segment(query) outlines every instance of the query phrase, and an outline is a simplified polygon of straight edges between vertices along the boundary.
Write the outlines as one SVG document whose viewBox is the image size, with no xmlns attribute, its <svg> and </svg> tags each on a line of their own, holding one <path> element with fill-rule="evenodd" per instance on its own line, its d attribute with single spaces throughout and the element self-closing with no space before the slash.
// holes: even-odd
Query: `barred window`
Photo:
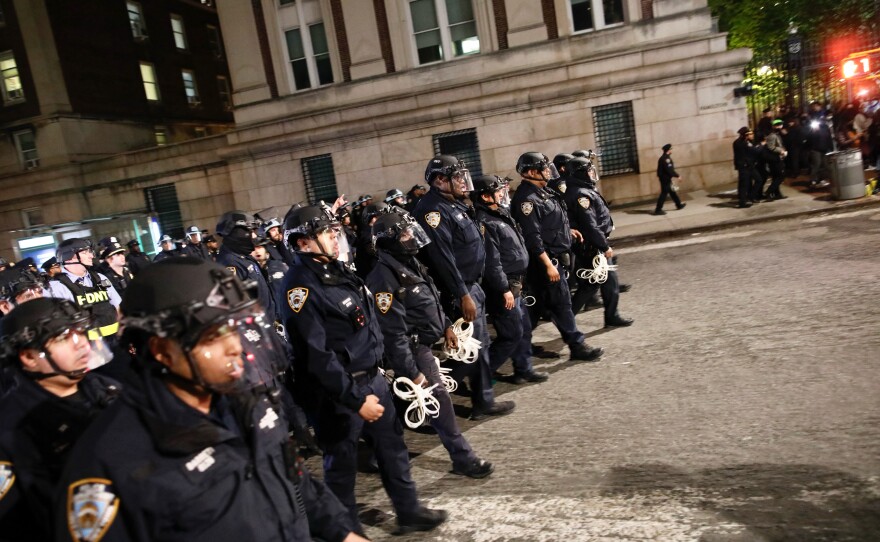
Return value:
<svg viewBox="0 0 880 542">
<path fill-rule="evenodd" d="M 175 238 L 182 238 L 184 234 L 183 224 L 175 185 L 170 183 L 144 189 L 145 197 L 148 211 L 156 215 L 161 232 L 169 235 Z M 145 247 L 146 252 L 151 252 L 150 247 Z"/>
<path fill-rule="evenodd" d="M 338 193 L 332 159 L 330 154 L 315 156 L 302 159 L 302 165 L 307 197 L 308 201 L 315 203 L 322 200 L 331 205 L 338 198 Z"/>
<path fill-rule="evenodd" d="M 610 175 L 639 172 L 638 155 L 631 101 L 594 107 L 592 111 L 595 132 L 596 144 L 601 157 L 599 161 L 599 170 L 602 175 Z"/>
<path fill-rule="evenodd" d="M 472 177 L 482 175 L 482 171 L 478 138 L 475 129 L 467 129 L 457 131 L 433 135 L 433 145 L 435 154 L 451 155 L 456 157 L 460 160 L 465 163 Z"/>
</svg>

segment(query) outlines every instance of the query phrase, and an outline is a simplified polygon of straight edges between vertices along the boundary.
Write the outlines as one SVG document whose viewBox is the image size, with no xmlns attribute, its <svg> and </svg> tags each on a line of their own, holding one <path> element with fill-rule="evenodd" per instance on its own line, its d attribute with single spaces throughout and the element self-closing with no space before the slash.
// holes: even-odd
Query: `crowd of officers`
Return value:
<svg viewBox="0 0 880 542">
<path fill-rule="evenodd" d="M 424 507 L 417 494 L 390 379 L 428 390 L 439 404 L 435 416 L 427 418 L 450 455 L 453 474 L 474 478 L 490 476 L 495 465 L 476 453 L 460 430 L 442 374 L 448 371 L 471 398 L 471 419 L 509 414 L 516 405 L 496 399 L 492 383 L 503 378 L 517 385 L 549 379 L 531 364 L 534 357 L 560 357 L 531 344 L 532 330 L 543 317 L 554 323 L 574 360 L 597 362 L 604 351 L 587 345 L 574 316 L 600 294 L 607 328 L 633 324 L 618 313 L 619 285 L 610 237 L 614 227 L 589 151 L 548 156 L 525 152 L 515 165 L 521 181 L 511 200 L 508 179 L 487 174 L 472 178 L 465 164 L 453 156 L 438 155 L 427 164 L 424 184 L 405 193 L 393 188 L 380 203 L 364 195 L 351 204 L 295 204 L 282 219 L 257 220 L 240 210 L 224 213 L 215 230 L 222 243 L 195 226 L 188 228 L 184 247 L 165 235 L 161 251 L 151 262 L 135 240 L 123 247 L 117 238 L 64 240 L 40 271 L 31 260 L 0 268 L 0 357 L 3 361 L 0 430 L 0 536 L 5 540 L 188 540 L 364 541 L 355 495 L 359 443 L 368 444 L 396 514 L 398 534 L 433 529 L 445 521 L 447 512 Z M 469 362 L 437 358 L 459 350 L 463 326 L 482 344 Z M 311 476 L 300 455 L 308 449 L 323 453 L 323 481 Z M 590 271 L 607 263 L 605 282 L 589 281 Z M 511 359 L 513 374 L 497 373 Z M 490 340 L 489 319 L 496 335 Z"/>
</svg>

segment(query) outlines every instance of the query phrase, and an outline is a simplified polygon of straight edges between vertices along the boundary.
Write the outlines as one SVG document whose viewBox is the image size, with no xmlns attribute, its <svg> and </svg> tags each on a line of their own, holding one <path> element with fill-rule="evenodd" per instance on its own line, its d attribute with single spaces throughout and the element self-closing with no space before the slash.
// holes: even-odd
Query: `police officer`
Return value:
<svg viewBox="0 0 880 542">
<path fill-rule="evenodd" d="M 291 268 L 285 280 L 287 303 L 283 309 L 285 326 L 294 350 L 295 395 L 314 418 L 316 436 L 324 452 L 325 483 L 348 509 L 352 525 L 359 525 L 354 491 L 357 472 L 357 442 L 362 431 L 373 442 L 384 487 L 396 509 L 399 533 L 431 530 L 446 520 L 446 512 L 426 508 L 420 505 L 411 475 L 408 452 L 385 378 L 379 371 L 383 353 L 383 341 L 370 296 L 361 279 L 338 261 L 338 224 L 334 217 L 318 206 L 303 206 L 290 211 L 285 218 L 284 226 L 288 244 L 296 248 L 298 260 Z"/>
<path fill-rule="evenodd" d="M 384 201 L 387 205 L 399 207 L 401 210 L 405 210 L 406 203 L 407 203 L 405 194 L 401 190 L 394 188 L 387 192 Z"/>
<path fill-rule="evenodd" d="M 475 204 L 477 220 L 483 233 L 486 252 L 486 262 L 483 283 L 486 291 L 487 309 L 497 334 L 489 349 L 490 367 L 496 372 L 507 359 L 511 358 L 514 370 L 511 381 L 516 384 L 547 381 L 549 374 L 535 371 L 531 363 L 532 349 L 531 342 L 532 330 L 527 309 L 522 302 L 522 291 L 528 266 L 529 258 L 519 226 L 510 215 L 504 204 L 507 199 L 507 184 L 496 176 L 485 175 L 474 178 L 474 191 L 471 199 Z"/>
<path fill-rule="evenodd" d="M 386 358 L 394 371 L 395 378 L 402 376 L 423 387 L 436 386 L 431 392 L 439 403 L 438 416 L 429 418 L 430 424 L 437 432 L 453 463 L 453 473 L 474 478 L 484 478 L 494 471 L 492 464 L 478 457 L 459 429 L 450 397 L 443 383 L 431 347 L 444 337 L 448 346 L 457 346 L 457 339 L 451 328 L 452 324 L 442 311 L 439 294 L 424 267 L 415 257 L 419 250 L 430 242 L 425 232 L 410 215 L 401 210 L 380 216 L 372 227 L 379 261 L 365 281 L 373 293 L 379 322 L 384 340 Z"/>
<path fill-rule="evenodd" d="M 210 257 L 208 249 L 203 242 L 202 233 L 199 227 L 195 225 L 193 225 L 186 229 L 186 246 L 182 251 L 182 255 L 199 258 L 203 260 L 209 260 Z"/>
<path fill-rule="evenodd" d="M 269 321 L 235 276 L 213 263 L 194 258 L 172 258 L 148 268 L 129 286 L 122 305 L 125 327 L 123 342 L 135 352 L 135 371 L 121 400 L 92 426 L 72 451 L 62 484 L 64 499 L 55 516 L 59 522 L 55 540 L 231 541 L 254 540 L 268 541 L 357 540 L 343 507 L 321 483 L 313 479 L 296 456 L 278 400 L 270 381 L 283 364 L 282 348 Z"/>
<path fill-rule="evenodd" d="M 264 225 L 265 237 L 271 241 L 271 245 L 265 245 L 272 259 L 281 261 L 288 267 L 294 263 L 294 254 L 285 246 L 281 229 L 282 223 L 278 218 L 274 217 L 268 220 Z"/>
<path fill-rule="evenodd" d="M 377 260 L 377 256 L 372 241 L 372 225 L 380 215 L 389 211 L 390 206 L 382 201 L 375 204 L 369 204 L 362 209 L 360 217 L 361 221 L 357 233 L 357 239 L 355 245 L 355 258 L 354 260 L 356 272 L 360 277 L 365 278 L 373 268 Z"/>
<path fill-rule="evenodd" d="M 407 200 L 405 208 L 406 211 L 412 213 L 419 200 L 427 193 L 428 189 L 425 185 L 416 184 L 411 187 L 407 194 Z"/>
<path fill-rule="evenodd" d="M 217 225 L 217 234 L 223 237 L 223 242 L 217 258 L 217 263 L 225 267 L 243 281 L 255 281 L 257 288 L 257 299 L 268 314 L 275 318 L 277 310 L 271 291 L 258 263 L 252 256 L 254 249 L 254 240 L 251 229 L 251 225 L 246 214 L 242 211 L 236 210 L 224 213 L 220 218 Z"/>
<path fill-rule="evenodd" d="M 149 258 L 145 253 L 141 251 L 140 243 L 135 238 L 126 244 L 129 251 L 126 257 L 126 262 L 132 274 L 136 275 L 143 269 L 153 262 Z"/>
<path fill-rule="evenodd" d="M 219 254 L 219 243 L 214 235 L 209 234 L 204 236 L 202 243 L 203 242 L 208 251 L 209 256 L 210 260 L 215 262 Z"/>
<path fill-rule="evenodd" d="M 671 156 L 672 145 L 668 143 L 662 146 L 662 154 L 658 160 L 657 173 L 661 186 L 661 191 L 656 204 L 655 215 L 666 215 L 662 208 L 668 195 L 670 197 L 679 211 L 687 205 L 681 202 L 675 190 L 672 189 L 673 178 L 680 178 L 680 176 L 676 171 Z"/>
<path fill-rule="evenodd" d="M 62 272 L 48 282 L 45 296 L 70 300 L 80 307 L 90 306 L 94 316 L 95 327 L 89 333 L 92 338 L 103 337 L 111 344 L 115 344 L 113 338 L 118 330 L 118 309 L 121 298 L 107 277 L 92 268 L 95 255 L 90 241 L 82 238 L 73 238 L 62 241 L 57 248 L 56 257 L 63 262 Z"/>
<path fill-rule="evenodd" d="M 48 280 L 56 275 L 61 272 L 61 266 L 58 262 L 56 257 L 52 256 L 41 265 L 42 273 L 46 278 Z"/>
<path fill-rule="evenodd" d="M 109 350 L 100 339 L 90 341 L 87 336 L 90 314 L 66 300 L 39 298 L 20 305 L 3 318 L 0 351 L 5 368 L 13 373 L 18 385 L 0 400 L 0 491 L 0 538 L 7 541 L 51 540 L 52 502 L 63 467 L 72 447 L 99 412 L 110 404 L 120 391 L 116 381 L 89 371 L 109 360 Z"/>
<path fill-rule="evenodd" d="M 495 401 L 488 351 L 490 343 L 485 314 L 485 294 L 478 282 L 484 270 L 485 252 L 480 231 L 472 216 L 472 210 L 463 200 L 474 189 L 469 172 L 463 163 L 453 156 L 437 154 L 426 166 L 425 179 L 431 188 L 419 202 L 414 213 L 417 220 L 432 241 L 421 253 L 441 291 L 444 310 L 454 321 L 460 317 L 474 326 L 473 336 L 482 343 L 476 363 L 468 367 L 472 405 L 471 419 L 480 419 L 490 416 L 509 414 L 515 407 L 514 401 Z"/>
<path fill-rule="evenodd" d="M 21 269 L 17 266 L 2 271 L 0 271 L 0 311 L 3 315 L 7 314 L 23 302 L 42 297 L 44 292 L 42 278 L 28 269 Z"/>
<path fill-rule="evenodd" d="M 101 272 L 108 278 L 116 291 L 121 295 L 134 276 L 126 265 L 125 250 L 115 237 L 105 237 L 99 241 L 98 245 L 102 262 L 97 268 Z"/>
<path fill-rule="evenodd" d="M 733 143 L 734 164 L 738 174 L 738 185 L 737 192 L 739 203 L 738 208 L 747 208 L 751 206 L 750 200 L 758 201 L 762 194 L 764 181 L 757 170 L 757 165 L 761 152 L 760 148 L 754 145 L 754 133 L 748 127 L 744 126 L 738 130 L 739 137 Z"/>
<path fill-rule="evenodd" d="M 275 246 L 272 241 L 264 237 L 255 239 L 255 247 L 252 253 L 252 257 L 259 265 L 270 289 L 275 307 L 281 307 L 285 302 L 283 286 L 283 280 L 285 275 L 289 268 L 283 261 L 277 260 L 271 257 L 268 249 Z"/>
<path fill-rule="evenodd" d="M 168 258 L 180 255 L 180 252 L 173 238 L 170 235 L 166 234 L 160 238 L 159 246 L 161 247 L 161 251 L 153 257 L 153 262 L 158 262 Z"/>
<path fill-rule="evenodd" d="M 567 194 L 569 214 L 572 226 L 583 234 L 581 242 L 576 245 L 578 259 L 586 269 L 593 269 L 592 259 L 600 252 L 604 255 L 609 265 L 613 265 L 616 261 L 608 240 L 613 229 L 613 222 L 606 202 L 596 189 L 594 178 L 591 172 L 594 166 L 589 160 L 582 158 L 575 158 L 567 163 L 570 175 L 569 190 Z M 632 324 L 634 320 L 621 317 L 618 312 L 619 294 L 619 282 L 616 270 L 609 269 L 607 279 L 597 287 L 601 291 L 604 307 L 604 319 L 605 327 L 624 327 Z M 595 292 L 597 286 L 581 280 L 579 287 Z"/>
<path fill-rule="evenodd" d="M 532 323 L 535 324 L 534 315 L 540 315 L 545 306 L 552 314 L 552 319 L 569 349 L 572 359 L 591 361 L 597 360 L 603 353 L 603 349 L 586 346 L 584 334 L 578 330 L 572 310 L 570 292 L 564 276 L 569 269 L 572 238 L 582 239 L 580 233 L 570 228 L 568 217 L 562 206 L 545 188 L 549 180 L 557 176 L 549 159 L 541 153 L 527 152 L 518 158 L 516 169 L 523 179 L 511 204 L 512 215 L 521 228 L 530 259 L 527 281 L 536 300 Z"/>
</svg>

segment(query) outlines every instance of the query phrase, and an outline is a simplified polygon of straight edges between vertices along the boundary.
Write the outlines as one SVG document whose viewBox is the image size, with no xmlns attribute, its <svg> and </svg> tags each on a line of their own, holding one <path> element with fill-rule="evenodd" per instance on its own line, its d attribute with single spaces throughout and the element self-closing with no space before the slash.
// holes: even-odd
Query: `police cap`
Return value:
<svg viewBox="0 0 880 542">
<path fill-rule="evenodd" d="M 98 245 L 100 252 L 100 258 L 104 259 L 108 258 L 114 254 L 123 253 L 125 250 L 115 237 L 105 237 L 99 241 Z"/>
</svg>

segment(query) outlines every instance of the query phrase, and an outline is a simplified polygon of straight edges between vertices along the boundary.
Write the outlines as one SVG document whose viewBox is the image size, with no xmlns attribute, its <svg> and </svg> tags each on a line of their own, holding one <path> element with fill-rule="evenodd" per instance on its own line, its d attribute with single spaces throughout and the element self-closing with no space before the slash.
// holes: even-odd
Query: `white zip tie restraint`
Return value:
<svg viewBox="0 0 880 542">
<path fill-rule="evenodd" d="M 454 378 L 448 375 L 452 372 L 452 368 L 446 368 L 442 367 L 439 358 L 435 357 L 434 356 L 434 360 L 437 365 L 442 383 L 448 393 L 452 393 L 456 390 L 458 385 Z"/>
<path fill-rule="evenodd" d="M 609 271 L 613 271 L 617 269 L 617 265 L 609 265 L 605 256 L 600 252 L 593 259 L 593 269 L 582 268 L 577 270 L 577 277 L 583 280 L 587 280 L 590 284 L 602 284 L 606 282 L 608 277 Z"/>
<path fill-rule="evenodd" d="M 395 379 L 393 386 L 394 392 L 400 399 L 411 402 L 405 412 L 405 421 L 408 427 L 415 429 L 425 424 L 428 416 L 435 418 L 439 415 L 440 404 L 431 392 L 438 384 L 431 385 L 428 389 L 414 383 L 411 379 L 402 376 Z"/>
<path fill-rule="evenodd" d="M 454 349 L 444 346 L 443 350 L 448 357 L 467 363 L 474 363 L 478 356 L 481 345 L 480 341 L 472 337 L 474 327 L 472 323 L 465 322 L 463 318 L 459 318 L 453 326 L 452 329 L 458 340 L 458 347 Z"/>
</svg>

